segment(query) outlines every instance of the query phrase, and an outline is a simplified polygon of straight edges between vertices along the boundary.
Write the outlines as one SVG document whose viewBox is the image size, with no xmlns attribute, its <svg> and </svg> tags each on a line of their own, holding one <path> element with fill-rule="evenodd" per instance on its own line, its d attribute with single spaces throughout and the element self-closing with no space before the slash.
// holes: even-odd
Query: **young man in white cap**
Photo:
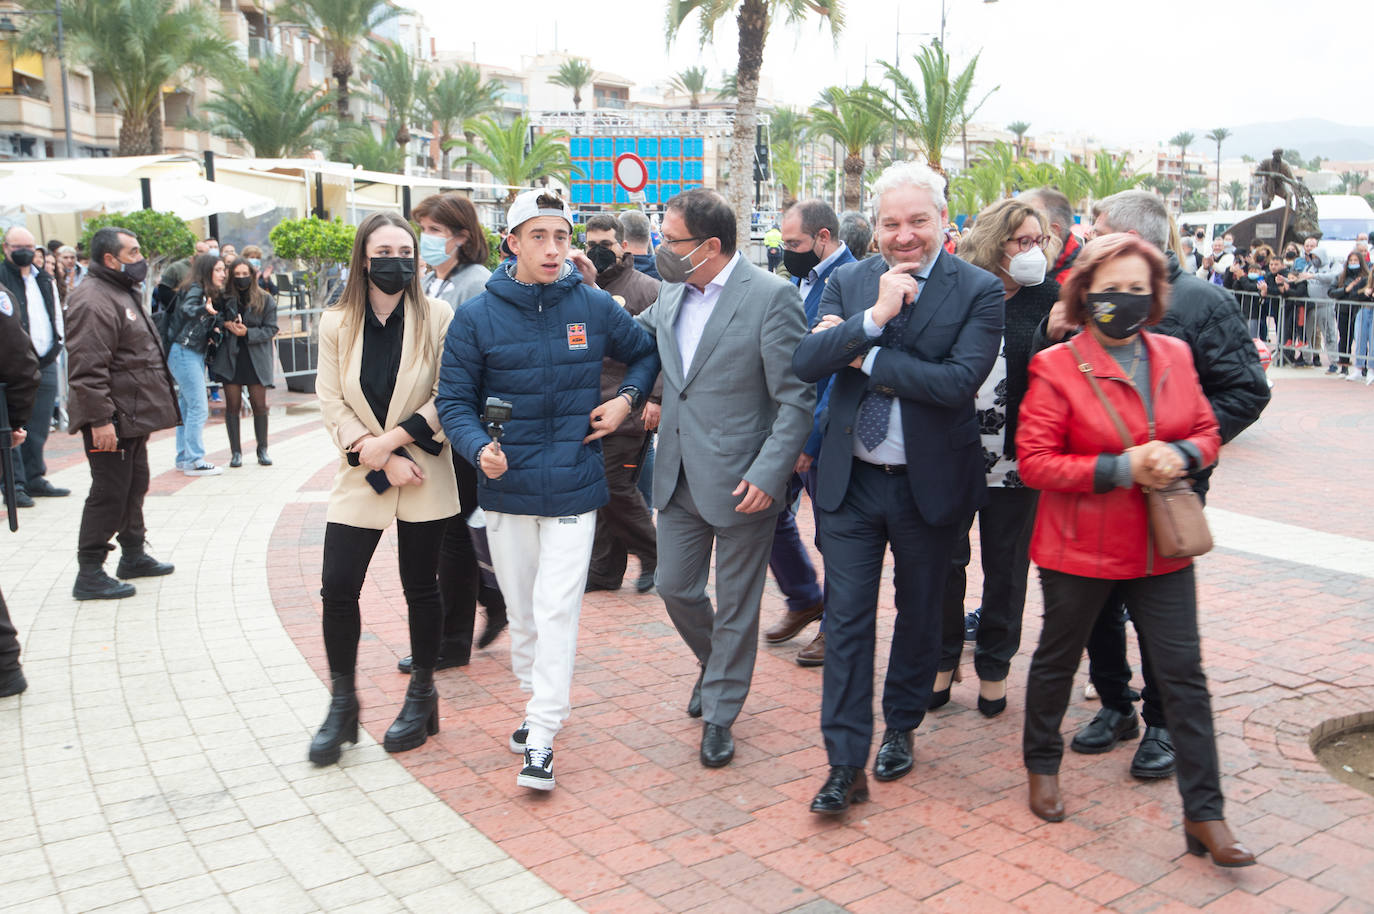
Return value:
<svg viewBox="0 0 1374 914">
<path fill-rule="evenodd" d="M 479 503 L 485 513 L 494 569 L 507 602 L 513 669 L 523 689 L 532 693 L 522 725 L 511 735 L 510 748 L 525 755 L 516 783 L 537 790 L 553 789 L 553 740 L 569 713 L 578 620 L 593 543 L 597 509 L 609 501 L 600 439 L 614 430 L 632 410 L 640 408 L 660 369 L 655 345 L 624 308 L 595 286 L 596 269 L 582 252 L 570 252 L 572 218 L 566 203 L 546 190 L 530 190 L 517 197 L 508 212 L 508 243 L 516 259 L 494 272 L 484 292 L 459 308 L 446 339 L 436 400 L 444 430 L 455 450 L 479 468 Z M 625 378 L 614 398 L 600 403 L 599 382 L 604 355 L 627 364 Z M 498 443 L 481 418 L 490 397 L 509 403 L 511 414 Z"/>
</svg>

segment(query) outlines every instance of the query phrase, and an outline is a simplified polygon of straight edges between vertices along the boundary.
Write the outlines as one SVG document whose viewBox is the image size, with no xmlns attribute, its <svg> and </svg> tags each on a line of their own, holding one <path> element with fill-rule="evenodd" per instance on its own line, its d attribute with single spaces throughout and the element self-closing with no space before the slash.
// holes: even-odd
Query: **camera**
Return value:
<svg viewBox="0 0 1374 914">
<path fill-rule="evenodd" d="M 481 419 L 493 440 L 498 441 L 502 438 L 504 431 L 503 425 L 512 418 L 512 404 L 497 397 L 488 397 L 485 406 Z"/>
</svg>

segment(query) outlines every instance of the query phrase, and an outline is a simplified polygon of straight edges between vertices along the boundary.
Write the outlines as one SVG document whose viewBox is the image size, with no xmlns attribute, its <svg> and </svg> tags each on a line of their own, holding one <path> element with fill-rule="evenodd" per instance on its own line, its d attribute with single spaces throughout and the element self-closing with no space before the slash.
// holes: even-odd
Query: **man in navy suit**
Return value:
<svg viewBox="0 0 1374 914">
<path fill-rule="evenodd" d="M 815 479 L 814 460 L 819 453 L 822 437 L 818 419 L 797 462 L 787 490 L 787 507 L 778 515 L 769 566 L 788 603 L 785 613 L 765 633 L 765 641 L 776 645 L 790 640 L 823 613 L 823 600 L 813 565 L 799 534 L 791 507 L 804 487 L 814 503 Z M 817 198 L 796 203 L 784 213 L 781 224 L 783 261 L 803 299 L 808 328 L 816 323 L 821 299 L 827 280 L 836 268 L 856 260 L 839 236 L 839 218 L 830 206 Z M 804 666 L 818 666 L 824 663 L 824 637 L 823 630 L 797 654 L 797 662 Z M 829 376 L 817 383 L 817 417 L 823 415 Z"/>
<path fill-rule="evenodd" d="M 948 222 L 943 179 L 923 164 L 899 163 L 889 167 L 874 185 L 875 226 L 880 256 L 840 268 L 829 278 L 820 305 L 820 320 L 794 353 L 794 369 L 803 380 L 816 381 L 833 373 L 818 470 L 819 543 L 826 560 L 826 651 L 821 724 L 831 768 L 826 782 L 811 804 L 813 813 L 838 814 L 868 796 L 865 768 L 872 738 L 872 689 L 877 599 L 886 548 L 890 545 L 894 558 L 896 616 L 883 695 L 885 731 L 873 775 L 883 781 L 901 777 L 913 768 L 912 735 L 928 708 L 939 655 L 941 597 L 950 554 L 960 522 L 980 506 L 985 493 L 984 468 L 973 397 L 995 362 L 1003 326 L 1004 287 L 993 275 L 942 252 L 942 229 Z"/>
</svg>

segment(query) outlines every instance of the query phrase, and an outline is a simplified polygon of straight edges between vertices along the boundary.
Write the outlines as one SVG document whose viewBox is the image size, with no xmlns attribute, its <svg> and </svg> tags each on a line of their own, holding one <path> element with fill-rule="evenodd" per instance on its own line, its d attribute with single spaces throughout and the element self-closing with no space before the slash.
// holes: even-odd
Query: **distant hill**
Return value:
<svg viewBox="0 0 1374 914">
<path fill-rule="evenodd" d="M 1266 158 L 1275 147 L 1296 148 L 1303 157 L 1309 159 L 1315 156 L 1338 161 L 1374 160 L 1374 127 L 1351 126 L 1320 119 L 1310 118 L 1230 127 L 1232 134 L 1222 145 L 1222 156 L 1227 157 L 1247 154 L 1258 160 Z M 1215 155 L 1215 145 L 1202 138 L 1213 126 L 1192 128 L 1198 147 L 1210 148 Z"/>
</svg>

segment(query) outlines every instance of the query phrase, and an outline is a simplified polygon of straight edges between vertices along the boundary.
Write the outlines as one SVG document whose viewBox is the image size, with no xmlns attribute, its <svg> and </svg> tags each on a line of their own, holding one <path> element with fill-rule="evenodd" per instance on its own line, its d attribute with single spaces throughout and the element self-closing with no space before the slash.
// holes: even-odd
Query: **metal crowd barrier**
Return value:
<svg viewBox="0 0 1374 914">
<path fill-rule="evenodd" d="M 1232 293 L 1253 337 L 1264 341 L 1270 348 L 1275 366 L 1319 363 L 1323 370 L 1332 365 L 1374 370 L 1374 303 L 1353 301 L 1272 295 L 1236 291 Z"/>
</svg>

